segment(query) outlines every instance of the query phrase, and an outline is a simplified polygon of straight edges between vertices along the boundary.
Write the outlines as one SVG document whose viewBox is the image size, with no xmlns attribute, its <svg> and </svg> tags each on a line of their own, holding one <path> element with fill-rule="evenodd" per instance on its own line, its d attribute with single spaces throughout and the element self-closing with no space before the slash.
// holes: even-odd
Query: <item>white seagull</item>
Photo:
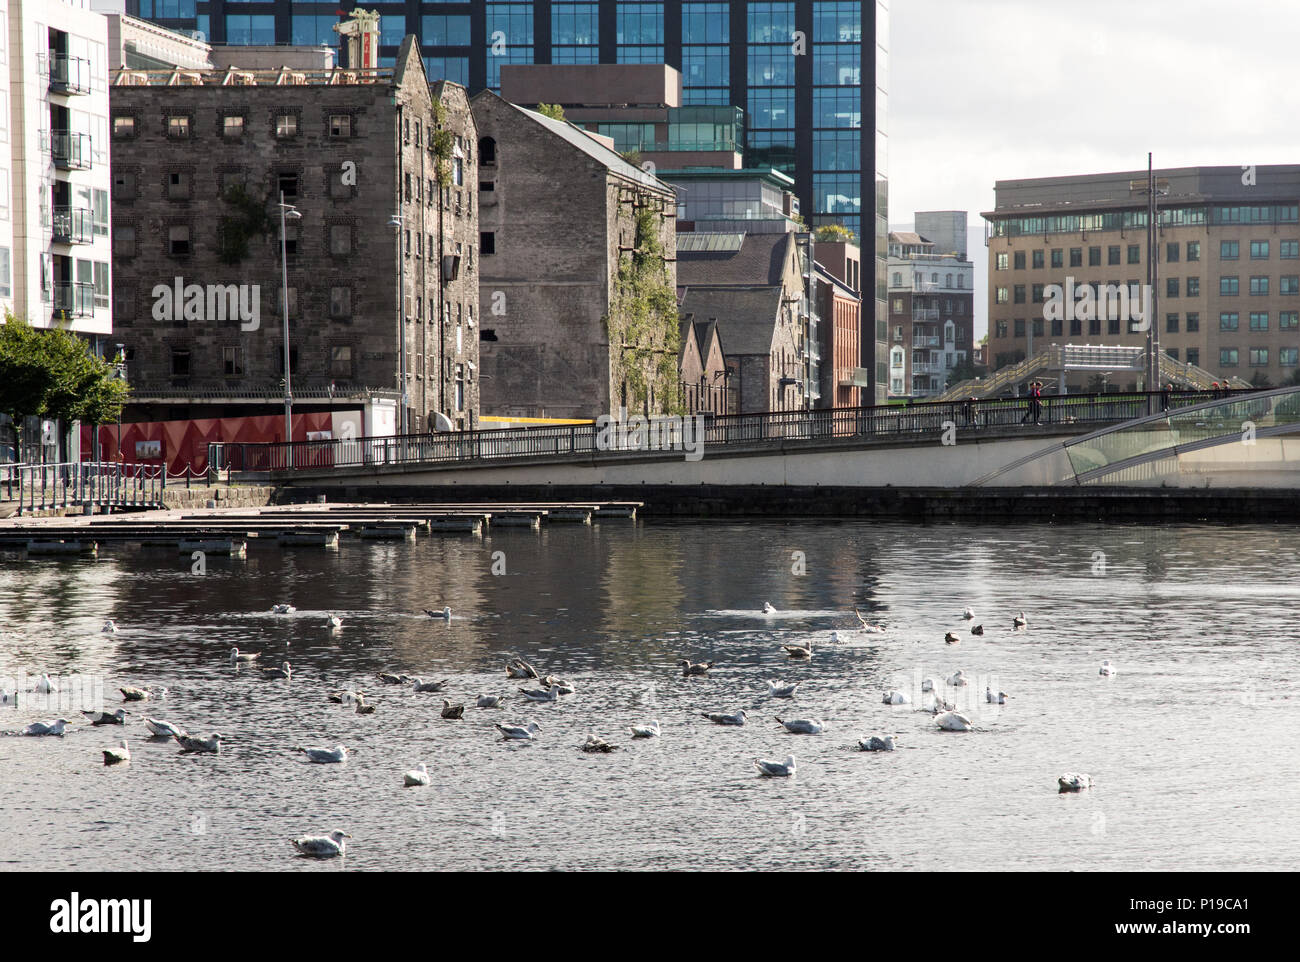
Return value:
<svg viewBox="0 0 1300 962">
<path fill-rule="evenodd" d="M 483 708 L 498 708 L 502 707 L 504 700 L 504 696 L 496 695 L 479 695 L 476 700 L 476 707 Z"/>
<path fill-rule="evenodd" d="M 348 750 L 340 744 L 332 748 L 305 748 L 300 746 L 296 750 L 305 753 L 311 762 L 324 763 L 340 763 L 346 761 Z"/>
<path fill-rule="evenodd" d="M 291 679 L 292 670 L 289 662 L 285 661 L 280 668 L 266 668 L 262 669 L 262 677 L 269 679 Z"/>
<path fill-rule="evenodd" d="M 176 740 L 182 747 L 183 753 L 206 753 L 219 754 L 222 735 L 218 733 L 212 733 L 208 739 L 192 737 L 182 732 L 174 736 Z"/>
<path fill-rule="evenodd" d="M 936 716 L 935 721 L 939 728 L 948 731 L 963 732 L 970 731 L 973 727 L 972 722 L 965 716 L 955 711 L 946 711 Z"/>
<path fill-rule="evenodd" d="M 1059 791 L 1064 792 L 1078 791 L 1093 787 L 1093 780 L 1091 776 L 1084 773 L 1067 772 L 1058 777 Z"/>
<path fill-rule="evenodd" d="M 542 728 L 539 724 L 534 722 L 525 727 L 508 725 L 495 724 L 495 728 L 503 734 L 505 740 L 511 740 L 513 739 L 524 740 L 532 739 Z"/>
<path fill-rule="evenodd" d="M 23 735 L 38 736 L 50 735 L 55 736 L 63 736 L 65 727 L 71 722 L 61 718 L 53 722 L 34 722 L 28 725 L 23 731 Z"/>
<path fill-rule="evenodd" d="M 594 734 L 589 734 L 581 749 L 585 753 L 602 753 L 609 754 L 619 747 L 605 741 Z"/>
<path fill-rule="evenodd" d="M 324 858 L 345 855 L 345 839 L 352 838 L 350 834 L 337 830 L 332 832 L 327 836 L 306 836 L 295 839 L 293 843 L 300 853 L 311 857 Z"/>
<path fill-rule="evenodd" d="M 762 613 L 767 614 L 772 614 L 777 613 L 777 609 L 775 609 L 770 602 L 764 602 Z"/>
<path fill-rule="evenodd" d="M 910 698 L 903 692 L 899 690 L 889 690 L 883 696 L 882 703 L 888 705 L 899 705 L 910 704 Z"/>
<path fill-rule="evenodd" d="M 733 714 L 729 714 L 718 712 L 701 712 L 701 715 L 717 724 L 739 726 L 744 725 L 747 717 L 747 712 L 743 709 Z"/>
<path fill-rule="evenodd" d="M 230 661 L 233 663 L 250 663 L 261 657 L 259 653 L 241 653 L 237 647 L 232 647 L 230 654 Z"/>
<path fill-rule="evenodd" d="M 272 613 L 279 614 L 291 614 L 296 612 L 296 607 L 287 603 L 277 603 L 271 609 Z"/>
<path fill-rule="evenodd" d="M 108 619 L 105 623 L 102 629 L 102 633 L 115 633 L 118 631 L 118 627 L 112 619 Z"/>
<path fill-rule="evenodd" d="M 405 772 L 403 776 L 404 786 L 408 787 L 415 786 L 426 786 L 430 784 L 430 777 L 425 763 L 421 763 L 413 770 Z"/>
<path fill-rule="evenodd" d="M 772 760 L 755 759 L 754 763 L 762 776 L 782 777 L 795 775 L 796 765 L 793 755 L 786 757 L 783 763 Z"/>
<path fill-rule="evenodd" d="M 927 677 L 921 681 L 921 692 L 932 692 L 935 687 L 935 681 L 931 678 Z"/>
<path fill-rule="evenodd" d="M 952 675 L 947 678 L 946 682 L 949 686 L 956 687 L 962 687 L 967 686 L 968 682 L 965 676 L 964 670 L 959 669 Z"/>
<path fill-rule="evenodd" d="M 507 677 L 512 678 L 524 679 L 528 678 L 537 679 L 539 675 L 534 667 L 520 659 L 516 659 L 507 664 L 506 668 L 507 672 Z"/>
<path fill-rule="evenodd" d="M 821 734 L 825 729 L 824 721 L 819 720 L 801 719 L 784 720 L 777 716 L 776 721 L 785 727 L 792 734 Z"/>
<path fill-rule="evenodd" d="M 1007 693 L 1000 691 L 996 693 L 991 690 L 991 686 L 986 687 L 986 699 L 989 704 L 1005 704 L 1007 700 L 1010 696 Z"/>
<path fill-rule="evenodd" d="M 83 710 L 81 713 L 91 719 L 92 725 L 98 726 L 103 725 L 124 725 L 126 713 L 124 709 L 119 709 L 115 712 L 111 713 Z"/>
<path fill-rule="evenodd" d="M 811 658 L 813 653 L 810 641 L 806 646 L 790 645 L 783 645 L 782 647 L 792 659 L 806 659 Z"/>
<path fill-rule="evenodd" d="M 435 682 L 426 682 L 418 676 L 411 679 L 414 683 L 414 692 L 440 692 L 450 679 L 445 679 Z"/>
<path fill-rule="evenodd" d="M 130 754 L 126 739 L 121 739 L 118 749 L 109 749 L 103 750 L 104 765 L 110 765 L 122 763 L 126 763 L 130 761 Z"/>
<path fill-rule="evenodd" d="M 185 734 L 183 730 L 165 721 L 144 717 L 143 720 L 146 726 L 153 736 L 169 738 Z"/>
<path fill-rule="evenodd" d="M 520 688 L 519 690 L 528 700 L 552 702 L 558 700 L 560 693 L 560 686 L 552 684 L 549 689 L 528 689 Z"/>
<path fill-rule="evenodd" d="M 631 733 L 633 738 L 646 738 L 659 737 L 661 732 L 659 721 L 656 719 L 644 725 L 635 725 L 631 727 Z"/>
<path fill-rule="evenodd" d="M 17 704 L 18 699 L 18 695 L 17 691 L 13 691 L 6 689 L 0 689 L 0 705 Z"/>
<path fill-rule="evenodd" d="M 683 659 L 677 663 L 683 670 L 683 677 L 694 676 L 705 676 L 714 664 L 714 662 L 691 663 L 688 659 Z"/>
<path fill-rule="evenodd" d="M 786 698 L 793 697 L 800 683 L 798 682 L 786 684 L 775 682 L 768 680 L 768 693 L 770 697 Z"/>
<path fill-rule="evenodd" d="M 854 611 L 860 623 L 862 629 L 870 633 L 882 633 L 886 630 L 883 625 L 870 623 L 865 619 L 859 610 L 855 607 Z"/>
<path fill-rule="evenodd" d="M 1116 670 L 1109 660 L 1110 659 L 1104 659 L 1100 667 L 1099 675 L 1104 676 L 1111 676 L 1115 674 Z"/>
<path fill-rule="evenodd" d="M 1013 618 L 1013 628 L 1019 629 L 1027 627 L 1027 620 L 1023 611 Z"/>
<path fill-rule="evenodd" d="M 966 607 L 963 613 L 963 620 L 974 620 L 975 614 L 972 608 Z"/>
<path fill-rule="evenodd" d="M 863 751 L 894 751 L 896 746 L 893 735 L 887 735 L 882 738 L 874 735 L 859 741 L 858 744 L 859 749 Z"/>
<path fill-rule="evenodd" d="M 36 692 L 45 694 L 57 692 L 57 687 L 47 673 L 42 673 L 37 682 L 35 688 Z"/>
<path fill-rule="evenodd" d="M 333 629 L 341 627 L 342 623 L 342 619 L 336 615 L 331 613 L 327 615 L 326 624 L 328 628 Z"/>
<path fill-rule="evenodd" d="M 426 615 L 431 618 L 446 620 L 449 622 L 451 618 L 451 611 L 449 607 L 444 607 L 441 611 L 437 611 L 429 609 L 424 610 Z"/>
</svg>

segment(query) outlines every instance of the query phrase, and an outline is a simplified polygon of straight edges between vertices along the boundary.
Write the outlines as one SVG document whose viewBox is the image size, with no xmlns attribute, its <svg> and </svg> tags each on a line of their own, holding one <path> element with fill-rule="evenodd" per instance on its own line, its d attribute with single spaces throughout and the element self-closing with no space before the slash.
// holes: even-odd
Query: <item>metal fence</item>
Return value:
<svg viewBox="0 0 1300 962">
<path fill-rule="evenodd" d="M 87 504 L 144 508 L 162 506 L 166 480 L 164 466 L 87 461 L 37 464 L 7 464 L 0 473 L 0 488 L 6 500 L 18 501 L 18 513 L 69 507 Z"/>
<path fill-rule="evenodd" d="M 1045 425 L 1118 423 L 1149 414 L 1154 398 L 1156 410 L 1177 408 L 1213 399 L 1208 392 L 1043 396 L 1036 411 L 1030 397 L 740 415 L 642 419 L 634 418 L 604 426 L 599 423 L 353 439 L 254 444 L 222 443 L 210 445 L 210 464 L 220 471 L 265 473 L 304 470 L 372 468 L 385 465 L 467 463 L 504 459 L 591 458 L 607 452 L 703 450 L 729 446 L 839 439 L 888 439 L 933 437 L 952 426 L 959 430 L 1014 427 L 1034 420 Z"/>
</svg>

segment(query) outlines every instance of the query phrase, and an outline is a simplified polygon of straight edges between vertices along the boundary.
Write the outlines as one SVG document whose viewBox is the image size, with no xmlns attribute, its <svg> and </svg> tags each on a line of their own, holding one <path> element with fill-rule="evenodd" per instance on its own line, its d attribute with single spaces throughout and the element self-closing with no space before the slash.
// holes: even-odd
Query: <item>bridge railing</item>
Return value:
<svg viewBox="0 0 1300 962">
<path fill-rule="evenodd" d="M 6 494 L 18 502 L 18 513 L 73 507 L 84 504 L 145 508 L 161 505 L 166 482 L 164 465 L 154 465 L 83 461 L 4 465 L 3 488 Z"/>
<path fill-rule="evenodd" d="M 645 442 L 636 438 L 636 419 L 614 424 L 615 434 L 597 424 L 528 427 L 386 437 L 267 443 L 218 443 L 210 446 L 210 463 L 223 471 L 261 473 L 330 469 L 363 469 L 385 465 L 462 463 L 517 458 L 592 457 L 603 451 L 676 449 L 699 440 L 693 425 L 683 425 L 679 419 L 656 418 Z M 1210 392 L 1129 393 L 1125 394 L 1044 396 L 1036 413 L 1029 397 L 919 403 L 853 408 L 702 417 L 704 447 L 856 438 L 871 439 L 936 436 L 951 425 L 960 430 L 1016 426 L 1034 419 L 1044 424 L 1115 424 L 1148 414 L 1154 397 L 1162 408 L 1174 409 L 1211 400 Z"/>
</svg>

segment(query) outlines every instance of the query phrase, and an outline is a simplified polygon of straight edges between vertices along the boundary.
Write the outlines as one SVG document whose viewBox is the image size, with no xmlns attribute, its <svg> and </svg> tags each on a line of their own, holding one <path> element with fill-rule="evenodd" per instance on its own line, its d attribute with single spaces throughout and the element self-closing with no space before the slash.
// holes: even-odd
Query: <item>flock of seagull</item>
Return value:
<svg viewBox="0 0 1300 962">
<path fill-rule="evenodd" d="M 536 681 L 540 687 L 517 689 L 526 702 L 552 703 L 577 692 L 573 682 L 549 674 L 543 675 L 530 664 L 516 657 L 505 665 L 507 678 Z M 143 721 L 152 741 L 176 741 L 183 754 L 220 754 L 222 734 L 217 731 L 200 738 L 167 721 L 145 716 Z M 940 730 L 969 733 L 976 726 L 947 699 L 933 677 L 922 680 L 923 710 L 933 714 Z M 336 830 L 326 835 L 297 837 L 292 843 L 302 855 L 320 858 L 344 855 L 348 833 Z M 244 652 L 232 646 L 228 661 L 237 668 L 254 667 L 268 680 L 291 680 L 293 670 L 287 660 L 278 667 L 259 667 L 260 653 Z M 410 675 L 379 672 L 380 683 L 390 686 L 408 686 L 416 693 L 441 693 L 451 679 L 433 681 Z M 796 774 L 798 764 L 792 754 L 781 760 L 755 758 L 752 762 L 762 777 L 788 777 Z M 350 752 L 342 743 L 331 747 L 295 747 L 311 762 L 325 764 L 346 762 Z M 327 692 L 328 701 L 354 708 L 359 715 L 376 711 L 363 692 L 351 688 Z M 6 733 L 30 736 L 63 736 L 70 720 L 62 718 L 30 723 L 22 731 Z M 524 725 L 494 724 L 504 741 L 532 741 L 543 729 L 537 722 Z M 821 719 L 774 717 L 790 734 L 822 734 L 827 728 Z M 120 687 L 124 702 L 165 701 L 167 688 Z M 736 712 L 698 711 L 699 715 L 720 726 L 745 726 L 749 714 L 742 708 Z M 871 734 L 856 742 L 860 751 L 892 752 L 897 745 L 891 734 Z M 1079 791 L 1093 787 L 1093 779 L 1087 773 L 1067 772 L 1057 778 L 1060 792 Z M 122 707 L 113 712 L 83 711 L 92 726 L 125 725 L 127 712 Z M 125 737 L 116 747 L 102 750 L 104 765 L 126 764 L 132 757 Z M 405 787 L 429 786 L 431 781 L 427 766 L 423 763 L 401 775 Z M 678 661 L 683 677 L 706 677 L 716 662 Z M 658 738 L 662 730 L 657 719 L 629 727 L 632 739 Z M 583 752 L 608 754 L 619 747 L 591 733 L 581 747 Z M 769 682 L 767 695 L 773 698 L 793 698 L 800 683 Z M 791 660 L 807 661 L 814 656 L 812 643 L 780 646 Z M 465 704 L 442 699 L 441 718 L 455 721 L 464 717 Z M 503 709 L 507 696 L 484 694 L 476 697 L 476 709 Z M 37 694 L 57 693 L 56 683 L 48 673 L 41 673 L 33 687 Z M 885 705 L 909 705 L 910 697 L 900 689 L 885 691 L 882 700 Z M 953 690 L 969 685 L 964 671 L 959 669 L 942 681 Z M 853 609 L 864 633 L 884 633 L 885 626 L 869 622 L 857 608 Z M 984 694 L 988 703 L 1002 705 L 1012 696 L 987 686 Z M 427 617 L 451 621 L 451 611 L 446 606 L 441 610 L 424 609 Z M 20 692 L 0 689 L 0 705 L 17 703 Z M 1012 630 L 1024 630 L 1029 625 L 1023 610 L 1012 619 Z M 1099 676 L 1110 677 L 1118 671 L 1108 658 L 1100 665 Z M 275 614 L 292 614 L 297 610 L 290 604 L 277 604 L 270 610 Z M 328 613 L 325 626 L 332 631 L 341 627 L 342 618 Z M 961 643 L 960 635 L 949 630 L 944 637 L 947 644 Z M 119 627 L 110 618 L 103 627 L 103 633 L 117 633 Z M 761 610 L 765 616 L 779 613 L 768 601 Z M 983 625 L 975 624 L 970 629 L 971 635 L 984 635 Z M 976 621 L 972 608 L 964 609 L 963 620 Z M 829 642 L 839 642 L 838 632 L 830 631 Z"/>
</svg>

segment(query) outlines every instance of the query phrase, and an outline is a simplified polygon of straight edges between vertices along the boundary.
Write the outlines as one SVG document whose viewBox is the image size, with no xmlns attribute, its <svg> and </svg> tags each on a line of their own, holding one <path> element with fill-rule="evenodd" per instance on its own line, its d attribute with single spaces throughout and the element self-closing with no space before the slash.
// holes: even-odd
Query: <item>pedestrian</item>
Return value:
<svg viewBox="0 0 1300 962">
<path fill-rule="evenodd" d="M 1035 425 L 1041 425 L 1041 420 L 1043 408 L 1043 404 L 1042 400 L 1043 394 L 1043 383 L 1037 380 L 1034 385 L 1033 398 L 1035 421 Z"/>
<path fill-rule="evenodd" d="M 1161 393 L 1162 411 L 1168 411 L 1170 403 L 1171 394 L 1174 386 L 1171 383 L 1167 383 L 1164 387 Z"/>
<path fill-rule="evenodd" d="M 976 398 L 972 396 L 967 401 L 963 403 L 962 408 L 965 425 L 968 427 L 977 426 L 975 404 Z"/>
</svg>

